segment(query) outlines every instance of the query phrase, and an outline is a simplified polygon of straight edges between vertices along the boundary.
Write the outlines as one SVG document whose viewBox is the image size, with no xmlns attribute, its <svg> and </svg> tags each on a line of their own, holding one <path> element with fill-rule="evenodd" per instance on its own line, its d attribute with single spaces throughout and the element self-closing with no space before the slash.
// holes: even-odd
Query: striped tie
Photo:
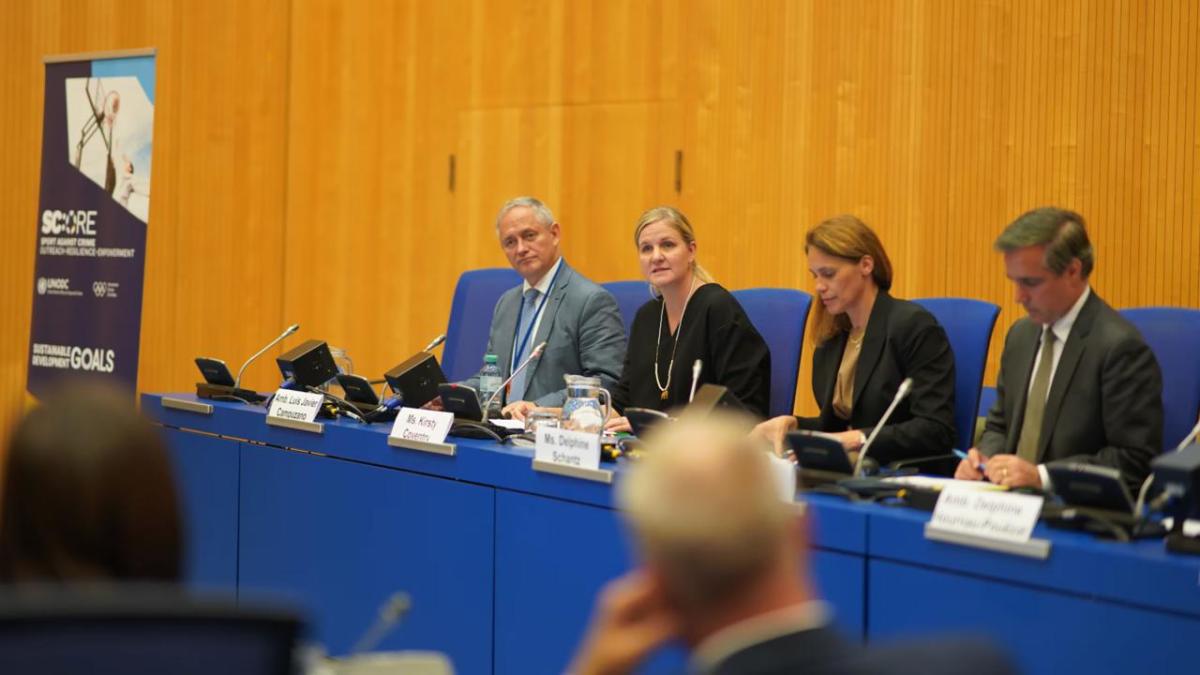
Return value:
<svg viewBox="0 0 1200 675">
<path fill-rule="evenodd" d="M 518 368 L 533 348 L 533 335 L 526 336 L 534 322 L 537 302 L 540 293 L 536 288 L 526 291 L 524 305 L 521 311 L 521 319 L 517 329 L 515 347 L 521 348 L 521 352 L 516 354 L 513 362 Z M 512 402 L 524 400 L 529 369 L 527 368 L 516 375 L 511 382 L 507 401 Z M 519 344 L 524 339 L 525 345 Z"/>
</svg>

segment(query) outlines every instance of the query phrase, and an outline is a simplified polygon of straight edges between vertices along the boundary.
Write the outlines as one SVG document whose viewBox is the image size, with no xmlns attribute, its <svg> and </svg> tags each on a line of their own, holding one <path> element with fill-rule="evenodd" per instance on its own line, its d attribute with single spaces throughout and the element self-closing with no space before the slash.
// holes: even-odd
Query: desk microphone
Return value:
<svg viewBox="0 0 1200 675">
<path fill-rule="evenodd" d="M 860 452 L 855 466 L 853 476 L 860 477 L 864 460 L 867 456 L 867 452 L 880 431 L 892 414 L 899 403 L 907 396 L 911 389 L 913 383 L 912 378 L 906 378 L 900 385 L 896 394 L 886 411 L 874 428 L 870 436 L 864 444 Z"/>
<path fill-rule="evenodd" d="M 429 352 L 446 341 L 446 334 L 441 334 L 433 339 L 433 340 L 420 351 L 424 352 Z M 368 384 L 375 385 L 385 384 L 387 382 L 386 378 L 368 380 Z M 379 396 L 381 399 L 385 399 L 382 387 Z M 388 399 L 388 401 L 398 403 L 400 399 Z M 393 405 L 392 407 L 398 407 Z"/>
<path fill-rule="evenodd" d="M 1177 452 L 1188 446 L 1191 441 L 1195 439 L 1200 432 L 1200 419 L 1197 423 L 1185 437 L 1176 447 L 1173 452 Z"/>
<path fill-rule="evenodd" d="M 689 398 L 689 404 L 693 401 L 697 386 L 699 377 L 702 370 L 702 359 L 696 359 L 693 364 L 692 371 L 692 380 Z"/>
<path fill-rule="evenodd" d="M 1153 483 L 1154 477 L 1153 469 L 1147 476 L 1140 487 L 1133 514 L 1137 517 L 1141 517 L 1142 512 L 1149 489 Z M 1194 439 L 1200 434 L 1200 419 L 1197 423 L 1172 452 L 1178 452 L 1184 449 Z M 1164 491 L 1157 501 L 1163 502 L 1172 495 Z M 1151 505 L 1153 510 L 1154 504 Z"/>
<path fill-rule="evenodd" d="M 446 334 L 441 334 L 432 340 L 428 345 L 424 347 L 422 351 L 428 352 L 445 342 L 446 338 Z"/>
<path fill-rule="evenodd" d="M 398 591 L 390 596 L 379 609 L 378 616 L 372 624 L 351 650 L 350 655 L 360 654 L 371 651 L 404 616 L 411 607 L 411 599 L 408 593 Z"/>
<path fill-rule="evenodd" d="M 544 341 L 534 348 L 530 354 L 520 365 L 500 386 L 485 403 L 482 413 L 483 421 L 487 422 L 491 405 L 500 393 L 506 390 L 511 381 L 535 359 L 540 356 L 547 343 Z"/>
<path fill-rule="evenodd" d="M 277 337 L 270 342 L 247 360 L 241 367 L 239 371 L 234 385 L 235 389 L 239 387 L 241 378 L 246 368 L 255 360 L 272 347 L 287 337 L 293 334 L 299 330 L 300 326 L 298 323 L 292 325 L 287 328 Z"/>
</svg>

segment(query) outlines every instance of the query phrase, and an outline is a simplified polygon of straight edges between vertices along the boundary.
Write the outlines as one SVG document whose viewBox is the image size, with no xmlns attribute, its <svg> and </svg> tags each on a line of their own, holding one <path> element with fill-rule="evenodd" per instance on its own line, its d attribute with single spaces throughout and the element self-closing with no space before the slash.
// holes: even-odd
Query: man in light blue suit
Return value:
<svg viewBox="0 0 1200 675">
<path fill-rule="evenodd" d="M 615 300 L 606 290 L 574 271 L 562 257 L 559 248 L 561 228 L 546 205 L 534 197 L 518 197 L 504 204 L 497 217 L 496 228 L 500 244 L 512 267 L 525 279 L 522 285 L 506 291 L 495 305 L 486 353 L 497 355 L 502 377 L 506 379 L 545 341 L 545 350 L 514 378 L 505 397 L 504 413 L 520 419 L 534 407 L 559 407 L 565 402 L 565 373 L 599 377 L 603 387 L 611 389 L 620 376 L 626 348 L 625 329 Z M 478 374 L 464 383 L 478 388 Z"/>
</svg>

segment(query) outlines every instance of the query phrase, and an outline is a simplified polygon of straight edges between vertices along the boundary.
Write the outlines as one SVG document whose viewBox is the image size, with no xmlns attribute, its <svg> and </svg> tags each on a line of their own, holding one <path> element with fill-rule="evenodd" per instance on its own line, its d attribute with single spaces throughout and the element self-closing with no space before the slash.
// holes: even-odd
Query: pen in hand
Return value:
<svg viewBox="0 0 1200 675">
<path fill-rule="evenodd" d="M 968 453 L 958 449 L 954 449 L 953 452 L 958 458 L 965 460 L 969 459 Z M 982 461 L 977 465 L 977 470 L 982 473 L 986 473 L 986 464 Z M 986 474 L 985 477 L 986 480 Z"/>
</svg>

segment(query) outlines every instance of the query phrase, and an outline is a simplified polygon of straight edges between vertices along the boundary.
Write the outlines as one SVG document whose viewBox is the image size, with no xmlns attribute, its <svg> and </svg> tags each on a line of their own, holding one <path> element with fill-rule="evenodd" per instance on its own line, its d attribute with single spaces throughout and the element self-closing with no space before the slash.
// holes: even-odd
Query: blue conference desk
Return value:
<svg viewBox="0 0 1200 675">
<path fill-rule="evenodd" d="M 408 591 L 414 603 L 410 615 L 380 647 L 437 649 L 450 655 L 460 673 L 554 673 L 565 667 L 590 614 L 596 590 L 632 566 L 631 552 L 612 506 L 611 486 L 532 470 L 532 450 L 457 438 L 457 455 L 449 457 L 387 446 L 388 425 L 326 421 L 320 434 L 266 425 L 264 408 L 212 401 L 209 415 L 163 407 L 161 395 L 143 395 L 143 410 L 163 425 L 176 462 L 189 528 L 189 580 L 199 586 L 235 587 L 239 594 L 286 594 L 307 609 L 317 638 L 333 653 L 345 652 L 373 620 L 378 605 L 395 590 Z M 821 594 L 834 606 L 839 625 L 849 634 L 871 641 L 927 632 L 985 632 L 1008 646 L 1030 673 L 1188 671 L 1197 662 L 1188 639 L 1200 635 L 1200 558 L 1166 555 L 1160 542 L 1120 544 L 1039 527 L 1035 535 L 1053 541 L 1049 559 L 1040 561 L 924 540 L 921 530 L 929 514 L 812 495 L 814 568 Z M 682 651 L 663 652 L 647 670 L 665 672 L 681 669 Z M 192 395 L 171 395 L 173 399 L 198 402 Z"/>
</svg>

